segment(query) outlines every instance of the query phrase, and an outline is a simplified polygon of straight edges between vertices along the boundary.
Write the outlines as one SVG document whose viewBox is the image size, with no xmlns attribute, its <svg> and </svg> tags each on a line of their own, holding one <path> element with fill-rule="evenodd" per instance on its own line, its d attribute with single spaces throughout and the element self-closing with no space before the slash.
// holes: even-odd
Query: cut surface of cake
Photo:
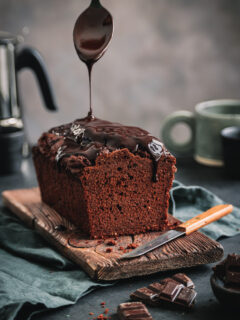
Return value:
<svg viewBox="0 0 240 320">
<path fill-rule="evenodd" d="M 68 124 L 53 128 L 41 136 L 37 145 L 33 149 L 33 157 L 42 198 L 44 202 L 53 208 L 60 214 L 72 222 L 84 233 L 93 238 L 97 238 L 144 233 L 150 231 L 159 231 L 166 230 L 168 226 L 168 221 L 167 217 L 169 201 L 169 193 L 174 176 L 176 160 L 166 149 L 160 141 L 142 129 L 87 117 Z"/>
</svg>

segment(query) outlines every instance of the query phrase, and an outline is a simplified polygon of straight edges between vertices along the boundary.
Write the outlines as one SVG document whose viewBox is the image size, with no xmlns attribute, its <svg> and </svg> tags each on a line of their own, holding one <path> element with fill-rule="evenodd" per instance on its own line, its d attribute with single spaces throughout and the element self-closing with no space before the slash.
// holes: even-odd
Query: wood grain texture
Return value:
<svg viewBox="0 0 240 320">
<path fill-rule="evenodd" d="M 38 188 L 26 189 L 8 191 L 4 191 L 2 195 L 4 203 L 7 207 L 30 227 L 34 229 L 46 239 L 64 255 L 82 267 L 89 275 L 93 279 L 106 281 L 127 278 L 154 273 L 161 271 L 176 269 L 210 263 L 220 260 L 223 255 L 223 250 L 222 246 L 199 232 L 195 232 L 188 236 L 176 239 L 171 242 L 140 257 L 129 260 L 120 260 L 121 255 L 131 249 L 125 249 L 133 243 L 140 245 L 160 235 L 160 232 L 150 232 L 146 234 L 141 234 L 133 236 L 122 236 L 116 239 L 94 240 L 90 240 L 84 235 L 72 224 L 48 206 L 41 201 L 40 193 Z M 169 214 L 169 218 L 173 223 L 177 220 Z M 112 240 L 116 242 L 114 245 L 110 245 Z"/>
</svg>

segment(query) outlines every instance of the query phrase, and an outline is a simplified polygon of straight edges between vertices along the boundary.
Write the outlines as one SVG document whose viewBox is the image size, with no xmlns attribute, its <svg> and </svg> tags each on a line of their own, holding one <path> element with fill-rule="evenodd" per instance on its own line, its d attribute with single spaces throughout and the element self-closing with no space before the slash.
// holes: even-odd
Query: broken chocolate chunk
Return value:
<svg viewBox="0 0 240 320">
<path fill-rule="evenodd" d="M 175 284 L 174 282 L 170 281 L 168 282 L 166 282 L 161 292 L 158 297 L 161 299 L 169 301 L 174 301 L 177 296 L 183 287 L 183 285 L 181 284 Z"/>
<path fill-rule="evenodd" d="M 226 273 L 225 278 L 225 282 L 226 284 L 230 284 L 239 285 L 240 287 L 240 270 L 238 271 L 227 270 Z"/>
<path fill-rule="evenodd" d="M 172 279 L 174 278 L 167 277 L 169 278 L 166 278 L 160 281 L 161 284 L 165 285 L 170 282 L 175 284 L 176 285 L 180 284 L 179 283 L 179 281 Z"/>
<path fill-rule="evenodd" d="M 181 283 L 185 286 L 189 288 L 195 288 L 193 281 L 185 274 L 183 273 L 178 273 L 176 274 L 172 277 L 172 278 L 177 281 Z"/>
<path fill-rule="evenodd" d="M 233 254 L 229 254 L 226 259 L 226 266 L 228 270 L 231 267 L 236 267 L 240 268 L 240 255 L 238 255 L 234 253 Z"/>
<path fill-rule="evenodd" d="M 220 279 L 223 280 L 223 279 L 225 275 L 225 265 L 226 259 L 225 259 L 219 263 L 212 268 L 212 271 L 213 269 L 215 275 Z"/>
<path fill-rule="evenodd" d="M 158 283 L 152 283 L 147 287 L 141 288 L 137 290 L 130 295 L 130 298 L 135 301 L 141 301 L 149 305 L 155 306 L 168 305 L 176 305 L 186 308 L 191 308 L 194 304 L 197 293 L 194 289 L 194 285 L 191 279 L 184 274 L 176 274 L 171 278 L 169 277 L 162 280 Z"/>
<path fill-rule="evenodd" d="M 183 306 L 190 307 L 193 303 L 195 299 L 197 294 L 195 290 L 191 289 L 192 288 L 183 287 L 179 294 L 178 295 L 175 301 L 175 303 L 176 303 Z"/>
<path fill-rule="evenodd" d="M 134 301 L 135 300 L 138 300 L 138 297 L 141 301 L 141 299 L 145 300 L 149 300 L 148 301 L 150 304 L 152 300 L 153 302 L 154 300 L 158 295 L 159 294 L 153 291 L 149 288 L 145 287 L 142 288 L 141 288 L 136 291 L 131 295 L 131 299 L 132 297 Z M 134 298 L 132 295 L 136 295 L 135 296 Z"/>
<path fill-rule="evenodd" d="M 118 308 L 117 313 L 120 320 L 138 320 L 136 319 L 143 320 L 153 320 L 153 319 L 148 310 L 144 304 L 140 302 L 132 302 L 128 303 L 123 303 L 118 306 Z"/>
<path fill-rule="evenodd" d="M 158 283 L 153 283 L 149 285 L 148 288 L 155 292 L 156 293 L 160 294 L 158 293 L 161 292 L 164 286 L 164 284 Z"/>
<path fill-rule="evenodd" d="M 215 266 L 213 269 L 215 276 L 222 280 L 227 287 L 231 287 L 231 286 L 240 288 L 240 255 L 234 254 L 229 254 L 226 259 L 225 259 Z"/>
</svg>

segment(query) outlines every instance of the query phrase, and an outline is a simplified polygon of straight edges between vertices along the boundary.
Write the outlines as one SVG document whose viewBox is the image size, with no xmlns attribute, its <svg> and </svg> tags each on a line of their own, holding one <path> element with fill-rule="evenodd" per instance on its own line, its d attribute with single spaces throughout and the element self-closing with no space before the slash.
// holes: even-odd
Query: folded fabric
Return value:
<svg viewBox="0 0 240 320">
<path fill-rule="evenodd" d="M 30 312 L 35 313 L 48 308 L 55 308 L 73 304 L 81 297 L 85 295 L 97 287 L 111 285 L 111 284 L 97 283 L 91 280 L 85 272 L 80 269 L 80 267 L 66 259 L 53 249 L 50 246 L 43 238 L 34 231 L 27 227 L 5 208 L 0 208 L 0 320 L 14 320 L 20 310 L 26 303 L 31 304 Z M 31 314 L 24 312 L 20 318 L 22 320 L 29 319 Z"/>
<path fill-rule="evenodd" d="M 0 320 L 13 320 L 18 316 L 20 320 L 25 320 L 30 318 L 32 314 L 48 308 L 55 308 L 73 304 L 81 297 L 85 295 L 97 287 L 102 286 L 112 285 L 112 283 L 97 283 L 91 280 L 79 267 L 62 256 L 57 252 L 40 236 L 34 231 L 27 227 L 13 215 L 10 211 L 5 208 L 0 207 Z M 215 205 L 223 203 L 223 201 L 207 190 L 198 186 L 187 187 L 175 181 L 171 192 L 170 211 L 178 218 L 183 221 L 187 220 L 203 211 Z M 209 236 L 216 239 L 222 236 L 232 236 L 236 234 L 240 231 L 240 209 L 234 208 L 233 213 L 206 227 L 201 231 Z"/>
<path fill-rule="evenodd" d="M 182 221 L 186 221 L 203 212 L 214 206 L 225 203 L 224 201 L 208 190 L 202 187 L 198 186 L 186 186 L 175 180 L 173 186 L 170 193 L 171 197 L 169 212 L 173 214 L 177 218 Z M 232 213 L 224 217 L 219 220 L 204 227 L 201 232 L 213 239 L 216 240 L 224 236 L 228 237 L 233 236 L 240 232 L 240 209 L 234 206 Z"/>
</svg>

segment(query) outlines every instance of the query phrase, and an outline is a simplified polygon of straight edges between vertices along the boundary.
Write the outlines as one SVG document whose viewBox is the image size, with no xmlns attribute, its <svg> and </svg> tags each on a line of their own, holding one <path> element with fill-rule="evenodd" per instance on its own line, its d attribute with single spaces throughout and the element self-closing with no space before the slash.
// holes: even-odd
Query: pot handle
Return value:
<svg viewBox="0 0 240 320">
<path fill-rule="evenodd" d="M 17 72 L 24 68 L 30 68 L 34 73 L 38 81 L 39 87 L 40 87 L 45 105 L 48 110 L 54 111 L 58 109 L 55 100 L 55 96 L 51 85 L 46 67 L 42 57 L 39 52 L 35 49 L 30 47 L 24 47 L 16 52 L 16 56 L 15 60 L 16 70 Z"/>
<path fill-rule="evenodd" d="M 193 155 L 194 150 L 195 136 L 195 120 L 194 115 L 192 112 L 186 111 L 177 111 L 168 116 L 163 123 L 162 132 L 161 131 L 163 141 L 165 145 L 169 150 L 177 155 L 182 156 L 188 156 Z M 191 133 L 190 139 L 188 141 L 181 143 L 176 142 L 173 137 L 172 134 L 172 130 L 175 125 L 181 123 L 183 123 L 187 125 L 190 129 Z"/>
</svg>

